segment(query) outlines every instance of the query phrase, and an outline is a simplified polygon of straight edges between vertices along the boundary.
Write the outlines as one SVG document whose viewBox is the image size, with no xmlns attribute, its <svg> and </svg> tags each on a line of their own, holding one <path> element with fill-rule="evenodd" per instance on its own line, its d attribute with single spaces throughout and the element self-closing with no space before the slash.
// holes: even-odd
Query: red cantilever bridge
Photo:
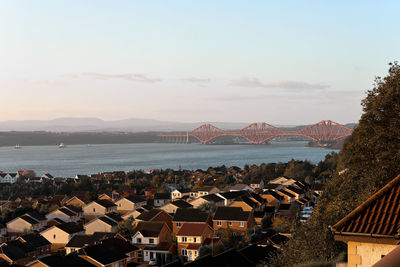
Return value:
<svg viewBox="0 0 400 267">
<path fill-rule="evenodd" d="M 316 141 L 334 141 L 351 135 L 352 129 L 343 125 L 328 120 L 324 120 L 320 122 L 297 131 L 286 131 L 265 123 L 253 123 L 243 129 L 235 131 L 224 131 L 210 124 L 204 124 L 193 130 L 184 134 L 159 134 L 160 137 L 172 138 L 176 138 L 176 140 L 181 140 L 186 143 L 188 143 L 190 137 L 194 137 L 203 144 L 208 143 L 221 136 L 238 136 L 243 138 L 254 144 L 261 144 L 269 141 L 276 137 L 292 135 L 304 136 Z"/>
</svg>

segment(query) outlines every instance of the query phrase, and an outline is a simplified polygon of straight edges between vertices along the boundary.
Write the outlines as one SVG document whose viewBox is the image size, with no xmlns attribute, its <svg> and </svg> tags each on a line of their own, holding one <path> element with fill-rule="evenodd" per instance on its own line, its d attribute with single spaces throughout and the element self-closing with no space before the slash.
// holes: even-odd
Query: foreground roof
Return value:
<svg viewBox="0 0 400 267">
<path fill-rule="evenodd" d="M 400 175 L 399 175 L 376 193 L 341 220 L 332 227 L 332 231 L 343 233 L 358 233 L 392 236 L 399 233 L 400 227 Z"/>
</svg>

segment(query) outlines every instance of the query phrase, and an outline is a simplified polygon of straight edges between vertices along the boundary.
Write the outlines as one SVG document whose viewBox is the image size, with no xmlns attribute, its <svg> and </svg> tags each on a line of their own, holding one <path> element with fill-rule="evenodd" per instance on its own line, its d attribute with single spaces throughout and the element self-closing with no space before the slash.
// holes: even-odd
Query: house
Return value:
<svg viewBox="0 0 400 267">
<path fill-rule="evenodd" d="M 134 210 L 147 204 L 147 202 L 144 196 L 133 195 L 129 195 L 129 196 L 124 197 L 115 202 L 116 203 L 118 212 L 126 212 Z"/>
<path fill-rule="evenodd" d="M 290 211 L 291 205 L 290 203 L 281 203 L 279 206 L 275 215 L 275 217 L 289 217 L 293 215 Z"/>
<path fill-rule="evenodd" d="M 136 246 L 131 244 L 130 240 L 126 239 L 120 235 L 117 234 L 117 235 L 111 238 L 105 239 L 101 241 L 100 241 L 102 245 L 106 246 L 106 247 L 116 251 L 121 252 L 127 256 L 128 256 L 127 260 L 127 264 L 128 263 L 135 261 L 137 262 L 138 258 L 138 252 L 140 249 Z"/>
<path fill-rule="evenodd" d="M 217 206 L 224 206 L 224 199 L 215 194 L 207 194 L 209 195 L 205 195 L 191 201 L 190 204 L 193 205 L 194 208 L 198 208 L 200 206 L 205 203 L 212 203 L 216 205 Z"/>
<path fill-rule="evenodd" d="M 7 183 L 11 184 L 15 183 L 18 179 L 20 177 L 18 173 L 0 173 L 0 183 Z"/>
<path fill-rule="evenodd" d="M 61 207 L 47 214 L 46 213 L 46 217 L 47 221 L 50 221 L 56 218 L 57 218 L 65 222 L 77 222 L 80 218 L 80 216 L 75 212 L 65 207 Z"/>
<path fill-rule="evenodd" d="M 186 209 L 178 209 L 174 215 L 173 219 L 172 220 L 173 226 L 172 230 L 174 235 L 178 232 L 183 225 L 189 223 L 207 223 L 211 226 L 212 225 L 212 221 L 211 217 L 208 212 L 203 212 L 198 209 L 188 208 Z"/>
<path fill-rule="evenodd" d="M 254 191 L 258 190 L 262 190 L 264 187 L 264 180 L 262 179 L 259 179 L 251 181 L 250 186 Z"/>
<path fill-rule="evenodd" d="M 283 202 L 284 198 L 283 196 L 279 194 L 276 191 L 269 189 L 261 194 L 260 195 L 261 197 L 266 200 L 267 203 L 265 204 L 268 206 L 273 206 L 277 208 L 278 208 L 281 202 Z"/>
<path fill-rule="evenodd" d="M 190 194 L 191 190 L 186 188 L 184 189 L 176 189 L 171 192 L 171 198 L 172 200 L 181 199 L 185 197 L 186 196 L 190 196 Z"/>
<path fill-rule="evenodd" d="M 269 184 L 277 184 L 285 186 L 292 185 L 296 183 L 296 180 L 287 178 L 285 177 L 279 177 L 277 178 L 270 181 L 269 180 Z"/>
<path fill-rule="evenodd" d="M 51 175 L 52 174 L 46 173 L 42 175 L 41 178 L 48 179 L 48 180 L 52 180 L 55 178 Z"/>
<path fill-rule="evenodd" d="M 86 205 L 85 200 L 77 196 L 74 196 L 72 197 L 65 202 L 65 205 L 70 205 L 78 207 L 82 207 Z"/>
<path fill-rule="evenodd" d="M 60 267 L 60 266 L 64 267 L 71 266 L 88 267 L 92 267 L 96 266 L 81 258 L 79 255 L 75 254 L 70 254 L 65 256 L 60 254 L 52 254 L 54 255 L 49 255 L 36 260 L 27 264 L 26 266 L 31 267 Z"/>
<path fill-rule="evenodd" d="M 225 192 L 241 191 L 254 192 L 253 188 L 246 184 L 236 184 L 231 186 L 227 186 L 222 190 Z"/>
<path fill-rule="evenodd" d="M 141 249 L 138 253 L 138 258 L 144 261 L 148 261 L 155 258 L 157 254 L 166 258 L 169 253 L 170 254 L 172 241 L 171 236 L 172 231 L 165 223 L 161 222 L 151 222 L 139 221 L 135 229 L 135 232 L 132 237 L 132 244 L 133 244 Z"/>
<path fill-rule="evenodd" d="M 82 208 L 85 216 L 100 216 L 113 212 L 117 212 L 117 205 L 110 201 L 105 199 L 100 199 L 91 202 Z"/>
<path fill-rule="evenodd" d="M 48 254 L 50 250 L 49 251 L 50 243 L 46 239 L 38 235 L 34 234 L 29 234 L 16 238 L 18 239 L 10 241 L 0 244 L 0 259 L 5 261 L 9 264 L 19 264 L 23 265 L 29 262 L 34 260 L 38 257 L 44 254 Z"/>
<path fill-rule="evenodd" d="M 14 234 L 28 232 L 39 231 L 41 228 L 40 222 L 34 218 L 26 214 L 21 216 L 20 216 L 6 223 L 7 227 L 7 232 L 10 233 Z"/>
<path fill-rule="evenodd" d="M 77 234 L 79 235 L 74 235 L 65 246 L 66 255 L 67 254 L 68 254 L 76 252 L 80 249 L 84 247 L 94 245 L 98 243 L 103 240 L 111 238 L 117 236 L 119 236 L 119 234 L 111 233 L 97 232 L 89 235 L 83 234 L 85 235 Z"/>
<path fill-rule="evenodd" d="M 51 243 L 46 239 L 42 236 L 38 234 L 34 234 L 33 233 L 29 234 L 26 234 L 18 237 L 16 240 L 24 244 L 32 246 L 35 250 L 34 257 L 38 257 L 42 255 L 49 254 L 50 252 L 51 247 Z"/>
<path fill-rule="evenodd" d="M 66 204 L 66 202 L 68 199 L 69 198 L 65 195 L 55 195 L 49 199 L 48 198 L 48 203 L 51 207 L 52 205 L 60 207 Z"/>
<path fill-rule="evenodd" d="M 206 238 L 212 238 L 214 233 L 213 229 L 211 227 L 208 223 L 185 223 L 180 228 L 176 235 L 178 250 L 178 255 L 187 257 L 188 261 L 192 261 L 196 259 L 199 255 L 199 250 Z"/>
<path fill-rule="evenodd" d="M 247 229 L 252 229 L 255 225 L 255 221 L 252 212 L 244 211 L 239 207 L 218 207 L 213 218 L 213 230 L 226 229 L 230 229 L 234 231 L 243 232 L 247 231 Z"/>
<path fill-rule="evenodd" d="M 0 258 L 1 262 L 5 262 L 4 261 L 10 265 L 14 264 L 23 265 L 24 265 L 33 260 L 37 258 L 36 251 L 34 247 L 32 245 L 23 243 L 18 240 L 13 240 L 1 244 L 0 247 Z"/>
<path fill-rule="evenodd" d="M 94 219 L 90 221 L 84 225 L 85 233 L 86 235 L 92 234 L 96 232 L 105 232 L 116 233 L 118 229 L 118 225 L 123 219 L 118 215 L 120 214 L 111 213 Z"/>
<path fill-rule="evenodd" d="M 305 195 L 305 194 L 304 190 L 297 187 L 297 186 L 290 185 L 286 187 L 285 190 L 294 195 L 296 200 L 303 198 Z"/>
<path fill-rule="evenodd" d="M 42 177 L 29 177 L 31 178 L 27 178 L 25 181 L 25 182 L 30 183 L 37 183 L 39 184 L 44 182 L 46 180 Z"/>
<path fill-rule="evenodd" d="M 229 191 L 227 192 L 217 193 L 216 195 L 224 199 L 224 206 L 228 206 L 236 199 L 244 195 L 248 195 L 250 193 L 247 191 Z"/>
<path fill-rule="evenodd" d="M 84 234 L 84 229 L 81 225 L 71 222 L 67 223 L 65 223 L 57 225 L 55 225 L 41 232 L 40 234 L 48 240 L 51 244 L 51 251 L 53 252 L 65 247 L 65 246 L 74 235 L 80 234 Z"/>
<path fill-rule="evenodd" d="M 170 214 L 174 214 L 178 208 L 182 208 L 180 209 L 187 208 L 192 208 L 193 206 L 187 202 L 183 200 L 177 200 L 168 203 L 161 207 L 159 208 Z"/>
<path fill-rule="evenodd" d="M 220 191 L 217 187 L 213 186 L 204 186 L 199 188 L 198 188 L 191 191 L 190 193 L 190 197 L 195 198 L 196 198 L 207 195 L 212 194 L 219 193 Z"/>
<path fill-rule="evenodd" d="M 134 219 L 136 219 L 142 212 L 138 210 L 135 210 L 131 211 L 123 215 L 122 214 L 122 219 L 125 220 L 126 220 L 131 217 Z"/>
<path fill-rule="evenodd" d="M 258 208 L 259 207 L 259 203 L 246 196 L 241 196 L 233 201 L 229 206 L 230 207 L 238 207 L 242 208 L 243 211 L 250 211 L 250 212 Z"/>
<path fill-rule="evenodd" d="M 129 258 L 124 252 L 117 248 L 110 247 L 104 244 L 96 244 L 96 245 L 85 247 L 79 250 L 78 255 L 83 259 L 92 264 L 96 266 L 113 267 L 119 267 L 119 266 L 123 267 L 127 266 L 127 262 Z"/>
<path fill-rule="evenodd" d="M 295 201 L 296 200 L 296 196 L 285 189 L 280 189 L 280 190 L 276 192 L 283 197 L 284 201 L 284 203 L 291 203 Z"/>
<path fill-rule="evenodd" d="M 154 196 L 154 206 L 156 207 L 160 207 L 164 205 L 166 203 L 170 201 L 171 194 L 169 193 L 155 193 Z"/>
<path fill-rule="evenodd" d="M 136 220 L 137 222 L 142 221 L 160 221 L 166 223 L 171 230 L 172 228 L 172 216 L 164 211 L 165 210 L 157 209 L 152 209 L 148 211 L 143 211 L 140 215 L 136 217 Z"/>
<path fill-rule="evenodd" d="M 400 233 L 400 221 L 398 218 L 398 209 L 400 202 L 400 175 L 399 175 L 355 209 L 334 225 L 331 229 L 334 234 L 335 240 L 347 243 L 348 253 L 348 267 L 359 266 L 372 266 L 387 254 L 398 246 L 399 242 L 398 237 Z"/>
</svg>

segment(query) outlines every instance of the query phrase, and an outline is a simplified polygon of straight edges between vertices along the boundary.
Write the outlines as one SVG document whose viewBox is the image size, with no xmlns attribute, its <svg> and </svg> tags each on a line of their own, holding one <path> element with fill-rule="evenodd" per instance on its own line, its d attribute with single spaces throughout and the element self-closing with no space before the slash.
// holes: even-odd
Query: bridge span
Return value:
<svg viewBox="0 0 400 267">
<path fill-rule="evenodd" d="M 222 136 L 238 136 L 247 140 L 252 144 L 260 144 L 265 143 L 279 136 L 295 135 L 307 137 L 315 141 L 335 141 L 351 135 L 352 129 L 343 125 L 334 122 L 329 120 L 324 120 L 312 125 L 298 131 L 285 131 L 266 123 L 262 122 L 253 123 L 240 130 L 234 131 L 224 131 L 210 124 L 204 124 L 189 132 L 180 134 L 167 134 L 169 133 L 160 134 L 157 136 L 168 138 L 172 138 L 181 143 L 189 143 L 189 136 L 197 139 L 200 143 L 205 144 L 212 142 L 215 139 Z"/>
</svg>

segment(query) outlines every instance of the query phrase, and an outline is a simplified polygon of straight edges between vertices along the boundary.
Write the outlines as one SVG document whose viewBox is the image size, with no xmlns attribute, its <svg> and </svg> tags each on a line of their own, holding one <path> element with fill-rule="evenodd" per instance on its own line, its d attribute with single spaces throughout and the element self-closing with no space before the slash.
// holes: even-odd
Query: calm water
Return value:
<svg viewBox="0 0 400 267">
<path fill-rule="evenodd" d="M 309 160 L 314 163 L 324 159 L 325 155 L 335 150 L 305 146 L 306 142 L 274 142 L 268 145 L 211 145 L 189 144 L 112 144 L 87 146 L 83 145 L 71 145 L 61 149 L 56 146 L 27 146 L 17 150 L 12 147 L 0 147 L 0 170 L 7 172 L 13 172 L 23 169 L 33 169 L 40 175 L 48 172 L 55 176 L 66 177 L 73 177 L 77 174 L 90 174 L 105 171 L 113 171 L 120 170 L 127 171 L 135 169 L 147 170 L 157 168 L 172 168 L 176 169 L 180 166 L 185 169 L 205 169 L 211 166 L 217 166 L 221 165 L 242 167 L 246 164 L 255 164 L 275 162 L 286 162 L 293 158 L 301 160 Z"/>
</svg>

